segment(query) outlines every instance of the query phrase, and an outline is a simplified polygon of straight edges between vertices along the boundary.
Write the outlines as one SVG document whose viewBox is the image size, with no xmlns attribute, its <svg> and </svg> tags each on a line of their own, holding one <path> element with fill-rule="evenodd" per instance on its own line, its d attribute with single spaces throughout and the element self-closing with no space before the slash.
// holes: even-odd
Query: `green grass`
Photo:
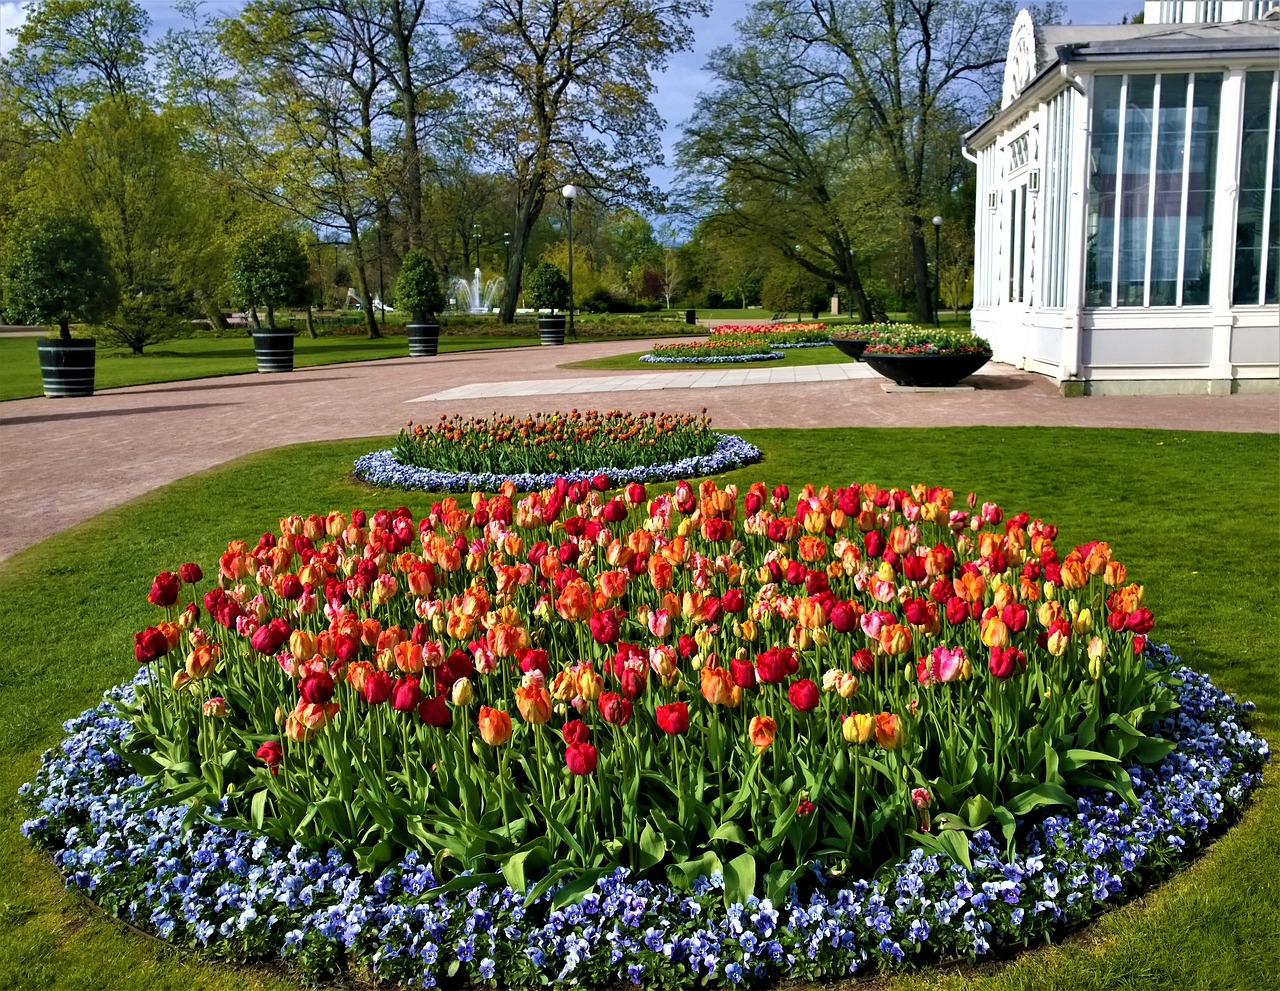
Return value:
<svg viewBox="0 0 1280 991">
<path fill-rule="evenodd" d="M 220 989 L 302 987 L 270 969 L 237 969 L 162 946 L 85 907 L 80 896 L 67 892 L 48 859 L 20 838 L 16 788 L 34 773 L 41 752 L 61 738 L 60 722 L 96 701 L 102 690 L 132 674 L 131 635 L 156 614 L 144 600 L 154 573 L 192 559 L 210 566 L 229 538 L 253 538 L 288 513 L 405 504 L 420 515 L 432 501 L 427 494 L 371 491 L 348 477 L 354 457 L 387 441 L 386 437 L 292 447 L 266 452 L 176 482 L 64 532 L 0 564 L 0 805 L 6 826 L 0 833 L 0 855 L 7 868 L 0 877 L 0 988 Z M 1187 661 L 1260 706 L 1254 725 L 1276 746 L 1280 741 L 1280 684 L 1274 662 L 1280 651 L 1280 561 L 1274 552 L 1280 531 L 1280 438 L 1263 435 L 1031 428 L 859 429 L 744 432 L 766 452 L 766 462 L 724 476 L 744 489 L 748 481 L 831 484 L 873 480 L 882 484 L 937 483 L 1046 518 L 1060 527 L 1060 548 L 1092 538 L 1107 539 L 1133 579 L 1145 583 L 1157 623 L 1152 637 L 1170 643 Z M 1055 945 L 1004 962 L 877 979 L 876 988 L 992 989 L 1114 988 L 1179 991 L 1271 987 L 1280 968 L 1280 799 L 1275 767 L 1243 820 L 1179 876 Z"/>
<path fill-rule="evenodd" d="M 562 367 L 581 369 L 598 369 L 659 372 L 681 370 L 699 370 L 703 371 L 777 368 L 847 362 L 852 360 L 832 346 L 807 348 L 788 348 L 782 350 L 783 359 L 734 363 L 703 363 L 695 362 L 651 363 L 638 360 L 648 351 L 638 351 L 620 355 L 565 363 Z"/>
</svg>

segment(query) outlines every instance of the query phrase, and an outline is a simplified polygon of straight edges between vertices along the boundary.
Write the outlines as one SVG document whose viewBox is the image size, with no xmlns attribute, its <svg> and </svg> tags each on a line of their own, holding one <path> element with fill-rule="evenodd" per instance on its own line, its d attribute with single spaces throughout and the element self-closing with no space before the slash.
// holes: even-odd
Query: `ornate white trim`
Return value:
<svg viewBox="0 0 1280 991">
<path fill-rule="evenodd" d="M 1010 39 L 1003 80 L 1002 107 L 1006 107 L 1016 99 L 1036 75 L 1038 47 L 1035 36 L 1035 27 L 1029 11 L 1025 8 L 1017 14 Z"/>
</svg>

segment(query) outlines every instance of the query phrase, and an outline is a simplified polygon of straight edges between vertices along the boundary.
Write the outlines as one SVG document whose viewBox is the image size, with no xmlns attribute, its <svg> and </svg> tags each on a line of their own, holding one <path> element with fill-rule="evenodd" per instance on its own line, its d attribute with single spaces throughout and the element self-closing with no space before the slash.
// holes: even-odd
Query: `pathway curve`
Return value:
<svg viewBox="0 0 1280 991">
<path fill-rule="evenodd" d="M 468 415 L 546 411 L 567 407 L 694 412 L 706 407 L 717 428 L 857 426 L 1037 425 L 1280 432 L 1280 395 L 1060 398 L 1052 381 L 993 363 L 966 381 L 975 389 L 946 392 L 885 392 L 879 379 L 857 365 L 807 366 L 762 370 L 756 379 L 739 369 L 720 374 L 648 371 L 631 375 L 557 367 L 559 363 L 638 351 L 648 342 L 626 341 L 479 351 L 311 368 L 280 375 L 254 374 L 106 390 L 84 399 L 29 399 L 0 403 L 0 466 L 7 522 L 0 530 L 0 560 L 74 524 L 178 478 L 252 452 L 290 443 L 367 436 L 388 439 L 408 420 L 433 421 L 441 412 Z"/>
</svg>

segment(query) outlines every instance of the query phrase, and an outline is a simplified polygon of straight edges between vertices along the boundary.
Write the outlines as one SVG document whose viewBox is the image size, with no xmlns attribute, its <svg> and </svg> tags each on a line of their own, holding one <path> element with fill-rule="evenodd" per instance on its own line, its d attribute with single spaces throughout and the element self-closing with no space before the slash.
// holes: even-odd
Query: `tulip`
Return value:
<svg viewBox="0 0 1280 991">
<path fill-rule="evenodd" d="M 746 689 L 756 687 L 756 670 L 753 663 L 736 657 L 730 660 L 730 675 L 734 684 L 739 688 Z"/>
<path fill-rule="evenodd" d="M 660 730 L 670 735 L 681 735 L 687 732 L 689 725 L 688 705 L 684 702 L 674 702 L 659 706 L 655 709 L 655 717 Z"/>
<path fill-rule="evenodd" d="M 187 562 L 179 566 L 178 574 L 182 582 L 189 584 L 195 584 L 203 579 L 203 572 L 201 568 L 197 563 L 191 562 Z"/>
<path fill-rule="evenodd" d="M 591 773 L 596 769 L 598 758 L 597 749 L 589 743 L 583 742 L 569 743 L 566 749 L 566 765 L 571 772 L 576 775 L 586 775 Z"/>
<path fill-rule="evenodd" d="M 577 694 L 587 701 L 595 701 L 600 697 L 603 687 L 603 679 L 601 675 L 589 667 L 585 667 L 577 672 Z"/>
<path fill-rule="evenodd" d="M 327 671 L 309 675 L 302 680 L 299 686 L 299 694 L 302 699 L 313 704 L 323 704 L 331 700 L 335 692 L 335 685 L 332 677 Z"/>
<path fill-rule="evenodd" d="M 504 710 L 481 706 L 478 719 L 478 727 L 482 738 L 487 745 L 496 747 L 506 743 L 512 735 L 512 723 L 510 715 Z"/>
<path fill-rule="evenodd" d="M 997 679 L 1004 680 L 1024 671 L 1026 666 L 1026 658 L 1022 651 L 1014 647 L 993 647 L 990 654 L 989 665 L 989 672 Z"/>
<path fill-rule="evenodd" d="M 273 776 L 278 775 L 278 769 L 283 759 L 283 749 L 280 743 L 274 740 L 268 740 L 257 749 L 256 756 L 262 760 L 270 770 Z"/>
<path fill-rule="evenodd" d="M 817 707 L 819 700 L 819 693 L 817 685 L 810 679 L 806 678 L 792 683 L 788 689 L 788 698 L 793 707 L 799 712 L 809 712 Z"/>
<path fill-rule="evenodd" d="M 464 708 L 470 705 L 473 700 L 473 689 L 471 681 L 464 676 L 453 683 L 451 693 L 451 700 L 454 707 Z"/>
<path fill-rule="evenodd" d="M 881 629 L 879 639 L 880 648 L 884 653 L 894 656 L 905 654 L 911 649 L 912 639 L 910 628 L 901 624 L 891 623 Z"/>
<path fill-rule="evenodd" d="M 564 724 L 561 730 L 562 736 L 567 744 L 584 743 L 589 739 L 590 731 L 586 722 L 578 718 L 574 718 Z"/>
<path fill-rule="evenodd" d="M 216 668 L 220 654 L 219 647 L 215 644 L 208 643 L 197 646 L 186 657 L 186 672 L 189 678 L 197 680 L 207 678 L 213 674 Z"/>
<path fill-rule="evenodd" d="M 752 717 L 749 726 L 749 737 L 752 745 L 759 751 L 766 749 L 773 743 L 776 731 L 776 723 L 773 717 L 759 715 Z"/>
<path fill-rule="evenodd" d="M 896 714 L 888 712 L 881 712 L 874 717 L 874 731 L 876 740 L 879 746 L 887 750 L 896 749 L 902 745 L 902 729 L 900 721 Z"/>
<path fill-rule="evenodd" d="M 614 692 L 602 692 L 598 700 L 598 709 L 605 721 L 613 725 L 624 726 L 629 722 L 632 716 L 632 703 L 624 697 Z"/>
<path fill-rule="evenodd" d="M 515 691 L 517 707 L 521 716 L 526 722 L 537 725 L 545 724 L 551 717 L 551 697 L 546 688 L 540 685 L 523 685 Z"/>
<path fill-rule="evenodd" d="M 226 699 L 220 696 L 216 696 L 208 699 L 202 704 L 202 712 L 204 716 L 211 718 L 225 719 L 228 715 L 228 705 Z"/>
<path fill-rule="evenodd" d="M 135 634 L 135 657 L 138 663 L 142 664 L 149 663 L 169 652 L 168 638 L 156 627 L 147 627 L 146 629 Z"/>
<path fill-rule="evenodd" d="M 389 673 L 378 670 L 370 670 L 364 678 L 362 687 L 360 691 L 362 697 L 368 704 L 375 705 L 385 703 L 390 697 L 395 681 Z"/>
<path fill-rule="evenodd" d="M 410 676 L 396 680 L 390 696 L 390 702 L 393 709 L 404 712 L 412 711 L 416 708 L 422 697 L 419 678 Z"/>
<path fill-rule="evenodd" d="M 728 671 L 718 665 L 708 664 L 702 668 L 700 686 L 703 697 L 712 705 L 724 705 L 730 708 L 736 708 L 741 699 L 741 688 L 736 685 Z"/>
<path fill-rule="evenodd" d="M 181 582 L 179 574 L 167 571 L 159 573 L 154 579 L 152 586 L 147 598 L 152 604 L 163 607 L 168 607 L 176 604 L 179 594 Z"/>
<path fill-rule="evenodd" d="M 334 703 L 321 705 L 299 700 L 294 709 L 287 717 L 285 727 L 285 734 L 292 742 L 299 743 L 312 739 L 329 721 L 338 710 L 338 705 Z"/>
<path fill-rule="evenodd" d="M 788 676 L 795 673 L 798 668 L 798 662 L 795 650 L 788 647 L 774 647 L 757 655 L 755 662 L 756 674 L 759 681 L 766 683 L 780 683 Z"/>
<path fill-rule="evenodd" d="M 417 705 L 417 713 L 420 720 L 425 724 L 435 728 L 448 729 L 452 724 L 452 714 L 443 696 L 439 695 L 422 697 Z"/>
</svg>

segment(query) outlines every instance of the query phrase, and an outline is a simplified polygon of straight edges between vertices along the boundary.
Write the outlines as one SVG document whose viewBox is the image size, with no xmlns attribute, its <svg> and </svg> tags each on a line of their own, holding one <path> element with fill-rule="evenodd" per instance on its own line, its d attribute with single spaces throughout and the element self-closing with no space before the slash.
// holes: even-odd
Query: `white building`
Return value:
<svg viewBox="0 0 1280 991">
<path fill-rule="evenodd" d="M 1146 1 L 1144 24 L 1100 26 L 1036 26 L 1025 9 L 1015 21 L 1005 70 L 1002 109 L 965 137 L 966 153 L 978 170 L 973 329 L 991 341 L 995 359 L 1056 378 L 1064 393 L 1229 393 L 1280 387 L 1280 0 Z"/>
</svg>

